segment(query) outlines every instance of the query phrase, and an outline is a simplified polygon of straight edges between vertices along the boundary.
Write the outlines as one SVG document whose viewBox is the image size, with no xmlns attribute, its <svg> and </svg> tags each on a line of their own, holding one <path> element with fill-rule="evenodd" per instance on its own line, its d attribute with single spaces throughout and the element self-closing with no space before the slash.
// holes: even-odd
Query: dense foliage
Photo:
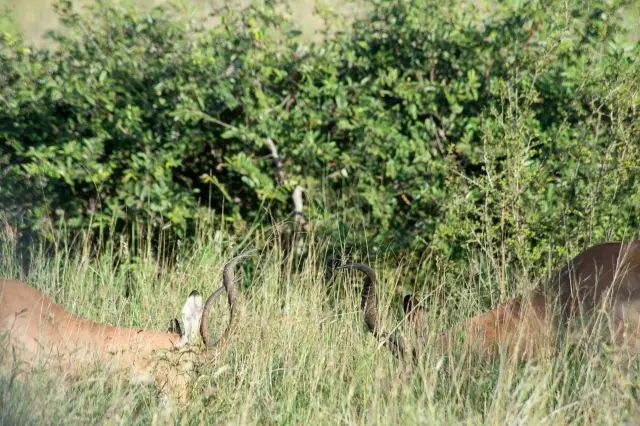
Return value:
<svg viewBox="0 0 640 426">
<path fill-rule="evenodd" d="M 76 14 L 68 3 L 57 4 L 64 26 L 48 50 L 30 48 L 9 34 L 2 35 L 0 54 L 0 218 L 25 229 L 47 231 L 53 222 L 72 228 L 143 221 L 159 229 L 172 229 L 175 235 L 189 235 L 198 221 L 217 215 L 237 226 L 247 222 L 265 223 L 284 218 L 292 209 L 290 193 L 296 183 L 306 188 L 308 214 L 322 233 L 336 235 L 344 229 L 362 229 L 377 245 L 416 249 L 428 246 L 456 255 L 468 244 L 517 249 L 515 256 L 541 257 L 542 252 L 570 240 L 581 242 L 633 236 L 640 224 L 640 46 L 627 41 L 615 23 L 623 7 L 616 2 L 517 2 L 480 15 L 463 2 L 379 0 L 346 31 L 328 31 L 320 42 L 305 44 L 296 37 L 296 26 L 272 7 L 251 7 L 241 13 L 225 12 L 213 28 L 179 19 L 170 10 L 156 9 L 146 14 L 116 4 L 102 3 L 87 15 Z M 265 141 L 272 138 L 284 159 L 285 182 L 278 183 Z"/>
</svg>

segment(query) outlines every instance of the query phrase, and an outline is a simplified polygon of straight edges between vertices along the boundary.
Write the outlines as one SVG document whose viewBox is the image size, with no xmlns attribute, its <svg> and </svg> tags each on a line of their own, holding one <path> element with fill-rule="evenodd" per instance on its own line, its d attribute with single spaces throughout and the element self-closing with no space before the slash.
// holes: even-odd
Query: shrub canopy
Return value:
<svg viewBox="0 0 640 426">
<path fill-rule="evenodd" d="M 305 44 L 296 37 L 296 25 L 271 7 L 250 7 L 240 13 L 226 11 L 214 28 L 180 19 L 162 7 L 145 14 L 113 3 L 102 3 L 87 14 L 76 14 L 67 2 L 58 4 L 63 26 L 49 49 L 33 49 L 14 36 L 3 34 L 0 51 L 0 213 L 9 223 L 40 232 L 59 222 L 76 229 L 141 221 L 179 236 L 191 235 L 197 222 L 211 217 L 211 210 L 237 226 L 248 221 L 268 224 L 292 211 L 290 192 L 297 183 L 306 188 L 307 214 L 321 232 L 344 237 L 344 229 L 362 229 L 354 239 L 365 237 L 377 246 L 416 250 L 427 246 L 459 256 L 469 244 L 491 247 L 496 240 L 526 256 L 541 257 L 543 251 L 569 240 L 584 242 L 633 236 L 640 223 L 640 119 L 640 46 L 627 40 L 616 23 L 623 5 L 611 1 L 569 2 L 520 2 L 481 16 L 465 2 L 379 0 L 345 31 L 328 31 L 320 42 Z M 284 160 L 285 182 L 278 183 L 265 140 L 274 140 Z"/>
</svg>

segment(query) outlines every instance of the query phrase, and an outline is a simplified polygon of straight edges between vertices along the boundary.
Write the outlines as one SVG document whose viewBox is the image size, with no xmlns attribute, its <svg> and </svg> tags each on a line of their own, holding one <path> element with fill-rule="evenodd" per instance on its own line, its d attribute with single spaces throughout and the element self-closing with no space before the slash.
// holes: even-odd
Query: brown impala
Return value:
<svg viewBox="0 0 640 426">
<path fill-rule="evenodd" d="M 617 242 L 605 243 L 590 247 L 574 258 L 547 282 L 521 296 L 516 297 L 487 312 L 463 321 L 439 336 L 438 343 L 444 349 L 459 335 L 465 336 L 465 342 L 487 355 L 494 353 L 497 349 L 504 348 L 520 359 L 530 359 L 554 350 L 557 336 L 571 324 L 581 325 L 570 330 L 587 333 L 592 332 L 598 318 L 606 319 L 612 342 L 626 343 L 633 352 L 640 352 L 640 240 L 627 243 Z M 365 322 L 369 331 L 389 345 L 396 356 L 402 357 L 405 351 L 405 344 L 410 343 L 415 357 L 420 344 L 419 338 L 424 336 L 426 321 L 424 310 L 411 295 L 404 297 L 404 310 L 410 330 L 407 338 L 400 338 L 397 333 L 389 335 L 379 329 L 375 297 L 376 283 L 375 271 L 366 264 L 353 263 L 341 266 L 336 269 L 354 269 L 364 272 L 365 278 L 361 301 Z"/>
<path fill-rule="evenodd" d="M 81 318 L 69 312 L 62 306 L 53 302 L 49 297 L 21 281 L 0 280 L 0 351 L 6 351 L 0 360 L 15 359 L 28 368 L 43 362 L 75 375 L 95 362 L 101 362 L 122 369 L 130 369 L 133 379 L 152 379 L 161 386 L 168 385 L 182 393 L 189 380 L 189 372 L 176 371 L 175 364 L 167 361 L 171 354 L 179 354 L 178 349 L 196 341 L 198 329 L 208 350 L 217 348 L 227 341 L 237 322 L 237 301 L 234 283 L 234 266 L 248 255 L 240 255 L 226 263 L 223 270 L 223 286 L 210 295 L 203 307 L 203 299 L 197 291 L 193 291 L 185 303 L 182 312 L 184 332 L 164 332 L 135 328 L 116 327 Z M 227 294 L 230 313 L 229 323 L 219 341 L 213 343 L 206 322 L 213 300 L 225 289 Z"/>
</svg>

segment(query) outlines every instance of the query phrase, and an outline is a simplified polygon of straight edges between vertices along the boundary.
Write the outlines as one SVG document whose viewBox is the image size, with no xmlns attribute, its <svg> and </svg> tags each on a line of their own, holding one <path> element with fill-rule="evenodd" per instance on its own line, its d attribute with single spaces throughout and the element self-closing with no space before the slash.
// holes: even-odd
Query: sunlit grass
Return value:
<svg viewBox="0 0 640 426">
<path fill-rule="evenodd" d="M 51 0 L 2 0 L 0 4 L 0 31 L 7 30 L 18 31 L 31 43 L 42 46 L 48 44 L 46 35 L 48 31 L 58 29 L 60 25 Z M 326 26 L 323 19 L 316 11 L 316 5 L 320 5 L 321 9 L 329 11 L 347 22 L 366 8 L 365 3 L 359 0 L 340 1 L 332 0 L 325 0 L 318 2 L 314 0 L 297 0 L 283 3 L 282 9 L 287 11 L 288 17 L 299 25 L 304 40 L 312 40 L 318 38 L 318 32 Z M 167 0 L 116 0 L 126 5 L 130 5 L 143 10 L 158 6 L 165 6 L 177 11 L 179 15 L 185 18 L 205 19 L 208 25 L 216 25 L 218 20 L 212 17 L 223 7 L 241 8 L 251 4 L 252 0 L 193 0 L 186 2 Z M 95 2 L 85 0 L 73 1 L 75 9 L 81 11 Z"/>
<path fill-rule="evenodd" d="M 0 4 L 0 31 L 20 32 L 26 40 L 37 45 L 47 45 L 46 32 L 59 28 L 59 22 L 50 0 L 2 0 Z M 321 10 L 328 11 L 344 21 L 338 27 L 348 24 L 354 17 L 367 12 L 367 2 L 359 0 L 340 1 L 332 0 L 296 0 L 285 2 L 289 18 L 297 24 L 301 31 L 303 40 L 312 40 L 317 38 L 319 33 L 326 25 L 322 16 L 317 13 L 318 5 Z M 200 18 L 209 16 L 221 8 L 229 6 L 239 8 L 250 4 L 253 0 L 194 0 L 187 2 L 164 0 L 118 0 L 123 3 L 133 5 L 138 8 L 147 9 L 157 6 L 168 5 L 180 11 L 180 15 L 185 17 Z M 623 26 L 629 39 L 637 41 L 640 37 L 640 27 L 637 23 L 640 16 L 640 7 L 638 3 L 631 2 L 621 18 Z M 468 0 L 482 16 L 496 13 L 503 5 L 491 1 L 479 0 Z M 79 11 L 93 2 L 80 0 L 73 3 Z M 218 20 L 210 18 L 210 24 L 215 25 Z M 335 19 L 331 24 L 336 25 Z"/>
<path fill-rule="evenodd" d="M 30 423 L 73 424 L 77 423 L 142 424 L 167 422 L 329 424 L 377 423 L 476 424 L 553 424 L 584 423 L 609 424 L 637 420 L 638 369 L 632 360 L 604 344 L 566 345 L 555 357 L 519 364 L 503 355 L 492 361 L 484 360 L 463 346 L 444 351 L 435 345 L 425 348 L 417 364 L 399 362 L 365 330 L 359 308 L 360 276 L 346 273 L 327 279 L 324 243 L 308 243 L 309 255 L 298 267 L 283 256 L 278 245 L 257 236 L 250 244 L 260 249 L 236 277 L 244 299 L 240 326 L 225 353 L 206 361 L 186 403 L 168 402 L 157 387 L 130 384 L 125 374 L 115 374 L 105 365 L 90 369 L 74 380 L 47 369 L 20 373 L 4 368 L 0 380 L 1 424 Z M 220 232 L 216 238 L 204 239 L 188 249 L 183 247 L 168 267 L 144 247 L 134 253 L 122 245 L 93 254 L 84 244 L 54 252 L 34 251 L 26 280 L 79 315 L 113 324 L 164 329 L 169 319 L 178 316 L 181 305 L 193 287 L 206 294 L 219 285 L 222 263 L 242 248 Z M 470 256 L 468 270 L 485 271 L 470 276 L 471 283 L 464 284 L 466 274 L 433 267 L 425 283 L 414 283 L 408 275 L 411 265 L 379 267 L 379 302 L 382 324 L 387 331 L 397 326 L 400 319 L 396 289 L 399 284 L 425 286 L 421 294 L 430 313 L 429 329 L 433 337 L 455 321 L 476 314 L 498 302 L 487 296 L 492 276 L 489 261 L 480 266 L 481 256 Z M 4 242 L 0 273 L 4 277 L 20 277 L 10 242 Z M 219 332 L 227 318 L 224 302 L 217 304 L 211 327 Z M 4 347 L 2 354 L 5 361 L 11 356 Z M 524 278 L 519 287 L 532 286 Z"/>
</svg>

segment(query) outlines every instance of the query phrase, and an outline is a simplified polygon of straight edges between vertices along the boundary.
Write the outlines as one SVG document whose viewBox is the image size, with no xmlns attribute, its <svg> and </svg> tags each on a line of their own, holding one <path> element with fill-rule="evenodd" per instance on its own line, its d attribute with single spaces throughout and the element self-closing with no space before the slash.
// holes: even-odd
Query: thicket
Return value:
<svg viewBox="0 0 640 426">
<path fill-rule="evenodd" d="M 139 221 L 179 237 L 192 235 L 197 224 L 222 220 L 239 230 L 248 223 L 269 224 L 291 213 L 290 191 L 298 183 L 306 189 L 306 214 L 321 234 L 343 239 L 366 239 L 376 247 L 419 251 L 427 247 L 455 256 L 471 245 L 502 250 L 502 258 L 535 260 L 573 240 L 578 245 L 609 238 L 630 238 L 640 227 L 640 46 L 627 40 L 616 23 L 625 5 L 617 1 L 500 3 L 490 14 L 476 12 L 465 1 L 376 1 L 344 31 L 329 28 L 320 41 L 306 44 L 297 37 L 297 26 L 271 5 L 221 13 L 214 27 L 179 18 L 171 10 L 159 8 L 143 13 L 116 3 L 102 2 L 87 13 L 76 13 L 69 2 L 57 3 L 63 28 L 52 35 L 53 42 L 46 50 L 29 47 L 14 35 L 2 34 L 0 49 L 0 218 L 25 232 L 46 233 L 62 223 L 68 230 L 89 227 L 123 228 Z M 273 139 L 283 157 L 286 179 L 279 184 L 266 143 Z"/>
</svg>

